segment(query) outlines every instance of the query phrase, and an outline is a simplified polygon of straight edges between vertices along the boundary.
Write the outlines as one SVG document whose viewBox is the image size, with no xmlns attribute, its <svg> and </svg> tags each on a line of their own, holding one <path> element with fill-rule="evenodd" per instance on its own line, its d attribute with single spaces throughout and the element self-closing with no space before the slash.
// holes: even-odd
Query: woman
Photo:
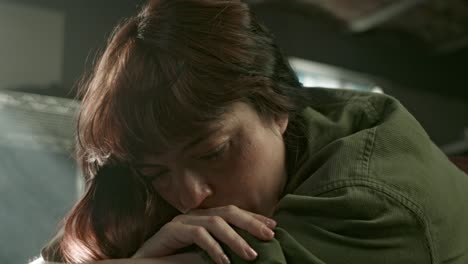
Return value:
<svg viewBox="0 0 468 264">
<path fill-rule="evenodd" d="M 65 220 L 63 230 L 43 252 L 44 259 L 74 263 L 96 262 L 101 263 L 242 263 L 253 260 L 262 263 L 468 263 L 468 212 L 464 209 L 468 203 L 468 177 L 452 165 L 430 140 L 418 123 L 396 100 L 388 96 L 339 90 L 303 89 L 266 29 L 257 23 L 246 5 L 239 1 L 187 0 L 160 0 L 149 2 L 143 10 L 117 27 L 93 72 L 83 85 L 82 102 L 77 129 L 77 158 L 86 178 L 87 191 Z"/>
</svg>

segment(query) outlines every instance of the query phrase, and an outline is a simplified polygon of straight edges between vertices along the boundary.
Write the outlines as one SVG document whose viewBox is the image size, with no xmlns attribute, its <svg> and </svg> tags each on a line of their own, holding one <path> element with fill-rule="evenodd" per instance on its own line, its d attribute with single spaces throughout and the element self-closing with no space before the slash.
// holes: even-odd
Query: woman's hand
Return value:
<svg viewBox="0 0 468 264">
<path fill-rule="evenodd" d="M 173 220 L 162 227 L 156 234 L 146 241 L 133 257 L 138 258 L 165 257 L 174 254 L 179 250 L 190 245 L 195 244 L 207 252 L 216 263 L 230 263 L 218 242 L 219 241 L 225 244 L 241 257 L 247 260 L 254 260 L 258 255 L 247 243 L 230 225 L 230 224 L 247 231 L 254 236 L 262 240 L 272 240 L 275 234 L 272 230 L 276 225 L 275 221 L 264 216 L 246 211 L 232 205 L 230 206 L 198 210 L 194 210 L 186 214 L 177 215 Z"/>
</svg>

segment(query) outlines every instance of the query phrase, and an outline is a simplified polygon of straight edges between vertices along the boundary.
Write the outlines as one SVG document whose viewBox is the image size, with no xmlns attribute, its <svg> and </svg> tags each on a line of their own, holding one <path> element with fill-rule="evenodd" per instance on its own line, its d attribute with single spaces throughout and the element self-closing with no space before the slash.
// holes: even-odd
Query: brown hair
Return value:
<svg viewBox="0 0 468 264">
<path fill-rule="evenodd" d="M 287 146 L 295 145 L 300 124 L 298 113 L 301 108 L 301 85 L 266 29 L 256 21 L 246 4 L 235 0 L 155 0 L 149 2 L 138 15 L 125 20 L 116 28 L 92 73 L 85 78 L 81 90 L 82 103 L 77 124 L 77 158 L 86 180 L 86 193 L 73 209 L 65 222 L 65 234 L 60 244 L 64 261 L 81 262 L 110 258 L 129 257 L 158 227 L 154 222 L 163 223 L 167 218 L 157 204 L 164 202 L 157 198 L 150 185 L 134 173 L 131 165 L 143 154 L 166 150 L 174 142 L 191 136 L 190 131 L 202 132 L 207 123 L 217 121 L 232 103 L 241 101 L 252 105 L 265 121 L 277 115 L 288 113 L 290 121 L 285 136 Z"/>
</svg>

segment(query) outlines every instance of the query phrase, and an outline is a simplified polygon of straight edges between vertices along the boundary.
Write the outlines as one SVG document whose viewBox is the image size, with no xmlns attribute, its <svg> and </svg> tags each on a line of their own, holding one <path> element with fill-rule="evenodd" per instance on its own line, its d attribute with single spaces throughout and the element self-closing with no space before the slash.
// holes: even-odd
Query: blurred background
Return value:
<svg viewBox="0 0 468 264">
<path fill-rule="evenodd" d="M 80 188 L 77 169 L 72 156 L 74 127 L 73 120 L 80 103 L 73 99 L 76 82 L 93 61 L 97 51 L 102 48 L 114 25 L 122 18 L 132 14 L 143 1 L 127 0 L 74 1 L 54 0 L 0 0 L 0 263 L 24 263 L 38 254 L 41 247 L 51 236 L 59 222 L 78 196 Z M 399 99 L 420 122 L 436 144 L 450 156 L 463 156 L 468 154 L 468 11 L 468 0 L 286 0 L 277 1 L 247 0 L 261 21 L 270 28 L 304 85 L 365 90 L 389 94 Z"/>
</svg>

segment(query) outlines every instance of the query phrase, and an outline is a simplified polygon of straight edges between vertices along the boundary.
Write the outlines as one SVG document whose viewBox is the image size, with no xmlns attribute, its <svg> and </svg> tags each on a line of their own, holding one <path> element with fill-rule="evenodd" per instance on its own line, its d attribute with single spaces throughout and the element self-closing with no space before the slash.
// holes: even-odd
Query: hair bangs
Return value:
<svg viewBox="0 0 468 264">
<path fill-rule="evenodd" d="M 90 162 L 98 162 L 99 166 L 113 159 L 119 162 L 133 163 L 146 154 L 159 153 L 167 151 L 178 143 L 206 132 L 213 124 L 222 119 L 223 115 L 231 103 L 242 97 L 232 89 L 230 94 L 226 94 L 225 83 L 233 83 L 235 78 L 227 74 L 219 75 L 223 78 L 202 77 L 197 69 L 173 56 L 167 55 L 152 56 L 150 51 L 134 42 L 126 47 L 121 53 L 119 57 L 123 61 L 114 64 L 115 74 L 107 75 L 100 88 L 107 87 L 106 100 L 101 100 L 101 105 L 96 105 L 89 122 L 90 135 L 97 135 L 88 139 L 87 146 L 83 146 L 93 158 L 89 159 Z M 232 82 L 225 82 L 228 78 Z"/>
<path fill-rule="evenodd" d="M 147 92 L 147 100 L 138 100 L 139 103 L 133 104 L 132 109 L 128 113 L 134 115 L 129 117 L 130 123 L 129 127 L 133 132 L 123 137 L 134 141 L 130 145 L 136 148 L 132 150 L 128 150 L 129 153 L 134 153 L 133 157 L 138 158 L 146 154 L 159 154 L 169 150 L 178 144 L 206 132 L 215 125 L 222 120 L 232 102 L 238 100 L 239 96 L 234 94 L 231 97 L 224 95 L 225 100 L 221 100 L 218 94 L 223 92 L 222 83 L 214 81 L 212 77 L 210 80 L 197 78 L 188 64 L 184 64 L 179 70 L 182 71 L 173 76 L 177 77 L 174 81 L 161 83 L 157 82 Z M 138 142 L 133 140 L 137 138 L 141 138 Z"/>
<path fill-rule="evenodd" d="M 149 5 L 139 16 L 131 18 L 117 28 L 86 87 L 86 92 L 78 122 L 78 154 L 83 168 L 97 168 L 110 161 L 133 163 L 146 154 L 157 154 L 168 151 L 179 143 L 203 133 L 210 129 L 220 120 L 234 102 L 241 101 L 254 105 L 260 114 L 267 116 L 289 111 L 283 107 L 287 102 L 275 82 L 277 77 L 271 76 L 276 64 L 272 52 L 271 40 L 261 27 L 251 19 L 248 7 L 239 2 L 221 1 L 216 3 L 207 1 L 203 4 L 214 5 L 209 9 L 201 8 L 209 13 L 202 16 L 193 10 L 198 8 L 197 3 L 184 5 L 186 15 L 157 12 L 156 6 Z M 195 25 L 185 18 L 189 14 L 193 15 L 193 19 L 200 19 L 205 22 Z M 163 2 L 167 5 L 174 4 L 174 8 L 179 6 L 174 2 Z M 173 34 L 166 34 L 169 29 Z"/>
</svg>

